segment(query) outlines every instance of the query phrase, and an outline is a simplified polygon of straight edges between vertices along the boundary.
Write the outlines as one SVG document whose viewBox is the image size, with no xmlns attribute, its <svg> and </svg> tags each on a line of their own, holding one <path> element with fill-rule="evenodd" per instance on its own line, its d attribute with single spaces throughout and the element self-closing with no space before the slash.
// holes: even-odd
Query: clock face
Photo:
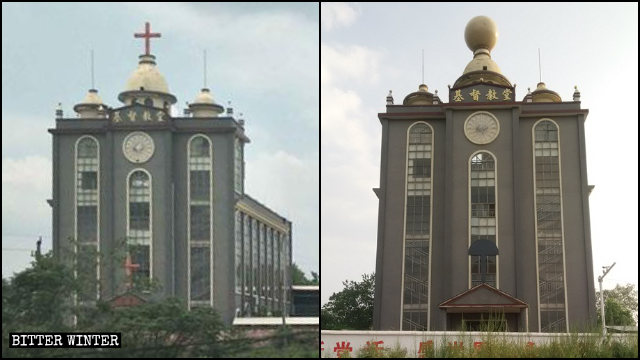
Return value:
<svg viewBox="0 0 640 360">
<path fill-rule="evenodd" d="M 123 151 L 125 156 L 130 162 L 137 163 L 143 163 L 150 159 L 154 151 L 154 143 L 152 139 L 148 134 L 141 132 L 132 132 L 124 139 L 123 146 Z"/>
<path fill-rule="evenodd" d="M 488 144 L 495 140 L 499 133 L 500 128 L 498 120 L 492 115 L 486 112 L 479 112 L 471 115 L 466 121 L 464 125 L 464 131 L 467 138 L 472 142 L 476 144 Z"/>
</svg>

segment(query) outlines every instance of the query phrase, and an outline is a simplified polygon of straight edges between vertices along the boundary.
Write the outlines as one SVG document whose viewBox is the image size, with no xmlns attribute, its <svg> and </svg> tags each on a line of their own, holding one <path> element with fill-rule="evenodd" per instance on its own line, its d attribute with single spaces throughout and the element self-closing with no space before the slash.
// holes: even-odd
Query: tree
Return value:
<svg viewBox="0 0 640 360">
<path fill-rule="evenodd" d="M 633 316 L 629 310 L 624 308 L 618 301 L 612 298 L 605 299 L 605 311 L 606 323 L 607 325 L 630 326 L 635 324 Z"/>
<path fill-rule="evenodd" d="M 74 276 L 74 272 L 67 262 L 63 262 L 51 252 L 43 255 L 37 254 L 30 267 L 8 279 L 2 280 L 2 328 L 3 336 L 2 357 L 157 357 L 161 358 L 190 357 L 200 358 L 227 357 L 254 351 L 257 347 L 266 354 L 272 353 L 282 357 L 316 354 L 317 332 L 313 333 L 314 338 L 298 333 L 288 335 L 293 346 L 283 347 L 279 342 L 284 335 L 260 341 L 244 337 L 242 330 L 225 328 L 216 310 L 206 306 L 188 308 L 183 300 L 173 298 L 157 300 L 151 295 L 149 302 L 136 306 L 115 308 L 103 300 L 79 302 L 72 301 L 76 292 L 80 293 L 88 286 L 81 276 Z M 46 348 L 26 349 L 8 348 L 10 332 L 74 332 L 78 333 L 117 332 L 122 334 L 122 349 L 54 349 Z M 135 281 L 129 292 L 136 292 L 140 290 Z M 141 289 L 147 289 L 146 283 Z"/>
<path fill-rule="evenodd" d="M 369 330 L 372 326 L 373 315 L 374 295 L 375 275 L 373 274 L 363 274 L 361 282 L 351 281 L 343 281 L 344 290 L 330 296 L 329 302 L 322 307 L 321 316 L 322 329 L 331 330 L 339 330 L 343 329 L 358 330 Z"/>
<path fill-rule="evenodd" d="M 305 273 L 300 269 L 296 263 L 292 263 L 292 285 L 319 285 L 319 278 L 317 273 L 311 272 L 312 276 L 312 280 L 307 279 Z"/>
<path fill-rule="evenodd" d="M 168 299 L 146 303 L 135 307 L 113 308 L 103 301 L 81 303 L 74 304 L 73 298 L 76 291 L 82 291 L 83 279 L 73 276 L 73 270 L 55 257 L 51 251 L 43 255 L 37 255 L 31 266 L 8 280 L 3 278 L 2 289 L 2 324 L 3 340 L 2 357 L 15 357 L 78 356 L 77 348 L 72 350 L 58 349 L 16 349 L 8 348 L 9 332 L 111 332 L 116 331 L 122 333 L 122 348 L 86 353 L 90 357 L 96 356 L 173 357 L 217 357 L 224 356 L 220 340 L 224 327 L 216 311 L 208 307 L 195 307 L 189 310 L 184 303 L 177 299 Z M 76 325 L 71 320 L 77 315 Z"/>
<path fill-rule="evenodd" d="M 319 274 L 315 272 L 311 271 L 312 278 L 311 283 L 312 281 L 312 285 L 319 285 Z"/>
<path fill-rule="evenodd" d="M 17 274 L 10 280 L 3 279 L 2 295 L 3 325 L 3 334 L 7 326 L 18 325 L 25 331 L 45 328 L 51 331 L 63 331 L 68 330 L 68 322 L 73 310 L 71 300 L 73 292 L 78 289 L 77 284 L 74 278 L 72 269 L 59 262 L 51 251 L 43 255 L 39 255 L 32 262 L 30 267 Z"/>
<path fill-rule="evenodd" d="M 632 325 L 637 324 L 638 308 L 638 294 L 634 284 L 629 283 L 625 285 L 617 284 L 615 288 L 611 290 L 604 290 L 605 310 L 606 325 Z M 598 323 L 601 324 L 600 296 L 600 292 L 596 292 L 596 302 L 598 318 Z"/>
</svg>

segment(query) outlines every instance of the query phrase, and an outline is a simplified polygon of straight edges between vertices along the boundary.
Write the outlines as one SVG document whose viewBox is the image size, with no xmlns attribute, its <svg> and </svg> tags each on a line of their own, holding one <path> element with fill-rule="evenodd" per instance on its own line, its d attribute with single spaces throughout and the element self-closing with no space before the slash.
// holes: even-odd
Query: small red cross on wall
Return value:
<svg viewBox="0 0 640 360">
<path fill-rule="evenodd" d="M 126 273 L 126 274 L 129 278 L 128 289 L 129 291 L 132 287 L 133 277 L 133 270 L 138 268 L 141 266 L 138 264 L 134 264 L 131 262 L 131 258 L 129 254 L 127 254 L 127 255 L 124 266 Z"/>
<path fill-rule="evenodd" d="M 145 32 L 143 33 L 134 33 L 134 37 L 137 38 L 145 38 L 145 53 L 146 55 L 150 55 L 150 38 L 157 38 L 161 37 L 161 33 L 151 33 L 150 30 L 150 23 L 146 21 L 145 26 Z"/>
</svg>

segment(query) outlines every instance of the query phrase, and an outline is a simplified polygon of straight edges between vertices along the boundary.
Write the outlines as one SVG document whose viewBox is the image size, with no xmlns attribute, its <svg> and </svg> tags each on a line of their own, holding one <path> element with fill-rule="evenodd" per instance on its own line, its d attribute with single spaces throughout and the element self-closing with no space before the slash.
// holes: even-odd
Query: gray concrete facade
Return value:
<svg viewBox="0 0 640 360">
<path fill-rule="evenodd" d="M 432 187 L 430 314 L 429 331 L 447 330 L 447 315 L 438 305 L 470 288 L 469 283 L 469 163 L 471 155 L 481 150 L 490 152 L 495 157 L 497 178 L 496 191 L 496 205 L 498 256 L 498 289 L 528 304 L 528 313 L 509 321 L 521 331 L 537 332 L 539 328 L 538 309 L 536 247 L 533 133 L 534 123 L 541 119 L 551 119 L 558 125 L 560 149 L 566 292 L 568 315 L 568 331 L 595 324 L 595 295 L 589 223 L 588 187 L 584 135 L 584 122 L 588 111 L 580 108 L 580 102 L 531 102 L 503 101 L 453 102 L 430 105 L 387 105 L 386 112 L 378 114 L 382 127 L 380 185 L 375 191 L 379 199 L 379 206 L 374 317 L 374 330 L 401 330 L 402 306 L 403 249 L 408 129 L 417 122 L 426 122 L 433 128 Z M 498 119 L 501 129 L 496 139 L 485 145 L 478 145 L 468 140 L 463 129 L 466 118 L 478 111 L 487 111 Z M 482 88 L 483 95 L 490 86 L 477 84 L 466 88 Z"/>
<path fill-rule="evenodd" d="M 287 263 L 283 257 L 282 270 L 286 277 L 282 280 L 288 294 L 290 289 L 291 239 L 292 223 L 245 194 L 234 191 L 235 140 L 240 139 L 242 146 L 249 141 L 241 124 L 231 116 L 206 118 L 168 117 L 164 123 L 114 123 L 112 118 L 58 118 L 54 129 L 48 130 L 53 136 L 53 197 L 51 202 L 53 213 L 53 248 L 56 255 L 69 261 L 74 248 L 69 239 L 75 238 L 75 184 L 76 180 L 75 161 L 76 140 L 85 135 L 92 135 L 99 143 L 99 199 L 98 216 L 101 260 L 99 286 L 101 299 L 109 299 L 123 293 L 126 281 L 122 264 L 110 255 L 115 251 L 118 243 L 125 240 L 127 235 L 127 176 L 135 169 L 145 169 L 151 176 L 152 277 L 158 280 L 161 287 L 158 293 L 150 297 L 176 297 L 188 301 L 188 255 L 189 247 L 187 239 L 188 217 L 188 165 L 187 150 L 190 138 L 197 134 L 205 136 L 212 144 L 213 247 L 213 302 L 225 323 L 230 324 L 235 316 L 246 315 L 238 311 L 241 299 L 235 296 L 236 243 L 243 240 L 236 238 L 235 215 L 240 203 L 250 203 L 251 215 L 278 220 L 284 243 L 282 251 L 288 251 Z M 155 145 L 154 153 L 148 161 L 138 164 L 130 162 L 123 154 L 123 141 L 132 131 L 140 131 L 150 135 Z"/>
</svg>

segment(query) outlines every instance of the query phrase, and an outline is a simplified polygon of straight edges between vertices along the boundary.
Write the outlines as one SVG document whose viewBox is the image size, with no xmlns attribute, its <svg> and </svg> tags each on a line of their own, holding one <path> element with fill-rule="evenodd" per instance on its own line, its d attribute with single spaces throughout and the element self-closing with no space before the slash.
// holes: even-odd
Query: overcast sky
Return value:
<svg viewBox="0 0 640 360">
<path fill-rule="evenodd" d="M 416 91 L 421 81 L 421 49 L 425 52 L 425 81 L 431 92 L 438 89 L 441 100 L 448 102 L 447 85 L 455 82 L 473 56 L 464 41 L 464 29 L 469 19 L 479 15 L 490 16 L 498 25 L 499 37 L 491 57 L 516 87 L 516 100 L 521 101 L 529 86 L 534 90 L 538 81 L 538 47 L 541 51 L 542 80 L 565 101 L 571 101 L 575 84 L 581 92 L 582 107 L 590 110 L 585 124 L 587 155 L 588 183 L 595 185 L 590 201 L 594 277 L 601 274 L 602 266 L 618 262 L 604 280 L 604 288 L 612 288 L 617 283 L 638 283 L 638 35 L 638 4 L 581 4 L 531 4 L 482 3 L 454 4 L 368 4 L 322 3 L 321 8 L 321 208 L 322 304 L 326 303 L 331 294 L 342 289 L 342 280 L 361 280 L 361 274 L 375 272 L 378 201 L 371 188 L 379 186 L 381 126 L 376 114 L 385 111 L 385 98 L 391 88 L 397 104 L 408 94 Z"/>
<path fill-rule="evenodd" d="M 8 4 L 2 3 L 2 276 L 7 277 L 27 266 L 38 235 L 42 235 L 44 250 L 51 249 L 51 210 L 44 200 L 51 198 L 51 136 L 46 129 L 55 127 L 54 112 L 57 103 L 61 101 L 66 117 L 73 117 L 73 105 L 81 101 L 90 87 L 90 48 L 95 51 L 95 85 L 106 104 L 116 107 L 121 105 L 117 99 L 129 76 L 137 68 L 138 55 L 143 53 L 143 40 L 133 38 L 133 32 L 143 32 L 145 20 L 151 22 L 151 31 L 162 33 L 162 39 L 152 39 L 151 51 L 172 92 L 178 98 L 177 109 L 181 115 L 186 100 L 191 102 L 203 86 L 203 49 L 207 50 L 208 86 L 217 102 L 226 105 L 231 100 L 236 114 L 244 113 L 246 131 L 252 142 L 245 147 L 246 175 L 245 190 L 250 195 L 293 222 L 293 259 L 305 272 L 319 271 L 319 180 L 319 90 L 319 6 L 315 3 L 254 3 L 232 4 L 147 3 L 141 4 L 73 3 Z"/>
</svg>

